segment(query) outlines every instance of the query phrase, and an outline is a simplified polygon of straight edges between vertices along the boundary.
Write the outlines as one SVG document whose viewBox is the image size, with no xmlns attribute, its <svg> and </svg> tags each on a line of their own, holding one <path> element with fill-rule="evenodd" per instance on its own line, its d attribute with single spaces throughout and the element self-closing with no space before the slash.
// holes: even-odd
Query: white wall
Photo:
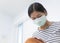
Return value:
<svg viewBox="0 0 60 43">
<path fill-rule="evenodd" d="M 0 43 L 17 43 L 17 28 L 14 27 L 14 22 L 12 17 L 8 15 L 3 15 L 5 14 L 0 13 Z"/>
<path fill-rule="evenodd" d="M 18 33 L 18 29 L 14 22 L 15 22 L 15 19 L 18 14 L 19 16 L 18 12 L 19 14 L 21 10 L 20 9 L 20 0 L 0 0 L 0 43 L 18 43 L 17 40 L 18 42 L 18 37 L 17 39 Z"/>
</svg>

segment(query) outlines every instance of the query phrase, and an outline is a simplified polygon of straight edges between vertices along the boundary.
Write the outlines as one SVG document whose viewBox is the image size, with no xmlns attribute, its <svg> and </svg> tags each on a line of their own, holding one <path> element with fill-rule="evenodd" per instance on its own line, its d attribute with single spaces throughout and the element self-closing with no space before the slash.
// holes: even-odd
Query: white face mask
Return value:
<svg viewBox="0 0 60 43">
<path fill-rule="evenodd" d="M 45 15 L 41 16 L 41 17 L 34 20 L 33 19 L 34 24 L 38 25 L 39 27 L 44 25 L 46 22 L 46 16 Z"/>
</svg>

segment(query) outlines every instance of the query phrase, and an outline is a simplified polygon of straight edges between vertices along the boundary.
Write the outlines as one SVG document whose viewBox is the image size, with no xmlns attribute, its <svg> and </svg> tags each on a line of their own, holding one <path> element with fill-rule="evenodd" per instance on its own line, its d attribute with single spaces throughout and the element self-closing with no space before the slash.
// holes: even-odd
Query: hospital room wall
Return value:
<svg viewBox="0 0 60 43">
<path fill-rule="evenodd" d="M 11 16 L 0 13 L 0 43 L 17 43 L 17 30 L 14 26 L 13 16 L 12 18 Z"/>
</svg>

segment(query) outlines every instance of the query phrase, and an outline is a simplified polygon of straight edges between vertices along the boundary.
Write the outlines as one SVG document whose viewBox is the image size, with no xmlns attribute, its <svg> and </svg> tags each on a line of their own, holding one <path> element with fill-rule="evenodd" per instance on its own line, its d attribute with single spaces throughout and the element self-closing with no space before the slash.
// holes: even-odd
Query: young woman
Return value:
<svg viewBox="0 0 60 43">
<path fill-rule="evenodd" d="M 37 31 L 33 33 L 33 37 L 31 38 L 36 38 L 36 39 L 43 40 L 43 42 L 48 43 L 60 43 L 60 22 L 52 22 L 48 21 L 46 17 L 47 17 L 47 12 L 43 5 L 37 2 L 36 2 L 32 4 L 31 4 L 28 9 L 28 13 L 29 17 L 34 21 L 32 22 L 38 26 Z M 31 43 L 33 43 L 32 41 Z M 28 40 L 28 39 L 27 38 L 27 40 Z M 27 42 L 27 41 L 26 40 L 26 42 Z M 28 43 L 29 43 L 29 42 L 28 41 Z M 33 40 L 34 40 L 34 39 L 33 39 Z"/>
</svg>

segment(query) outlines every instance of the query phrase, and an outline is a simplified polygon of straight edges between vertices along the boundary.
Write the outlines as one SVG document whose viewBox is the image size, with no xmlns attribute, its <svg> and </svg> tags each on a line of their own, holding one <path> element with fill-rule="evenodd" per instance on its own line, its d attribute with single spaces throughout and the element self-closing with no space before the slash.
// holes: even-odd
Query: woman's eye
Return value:
<svg viewBox="0 0 60 43">
<path fill-rule="evenodd" d="M 42 16 L 41 14 L 40 16 L 36 17 L 38 18 Z"/>
</svg>

